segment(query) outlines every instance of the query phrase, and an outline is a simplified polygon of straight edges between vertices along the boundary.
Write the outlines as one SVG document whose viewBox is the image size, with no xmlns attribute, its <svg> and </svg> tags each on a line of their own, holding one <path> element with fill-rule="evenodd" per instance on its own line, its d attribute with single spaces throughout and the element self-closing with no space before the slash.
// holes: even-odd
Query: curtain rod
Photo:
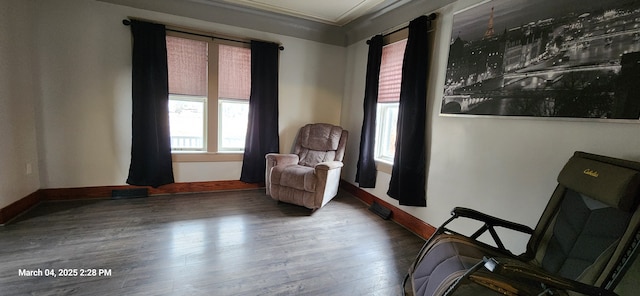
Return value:
<svg viewBox="0 0 640 296">
<path fill-rule="evenodd" d="M 401 27 L 391 32 L 383 34 L 383 37 L 385 37 L 392 34 L 408 28 L 408 25 Z M 428 15 L 427 14 L 427 19 L 429 22 L 429 24 L 438 17 L 436 13 L 432 13 Z M 366 44 L 370 44 L 370 40 L 368 40 L 367 39 Z"/>
<path fill-rule="evenodd" d="M 221 37 L 210 35 L 196 33 L 179 30 L 167 28 L 164 30 L 168 31 L 186 34 L 203 37 L 214 39 L 224 40 L 226 41 L 242 43 L 246 44 L 250 44 L 252 42 L 247 41 L 228 38 Z M 131 20 L 127 19 L 123 19 L 122 21 L 123 25 L 128 26 L 131 24 Z M 279 50 L 284 50 L 284 46 L 280 45 L 279 46 Z"/>
</svg>

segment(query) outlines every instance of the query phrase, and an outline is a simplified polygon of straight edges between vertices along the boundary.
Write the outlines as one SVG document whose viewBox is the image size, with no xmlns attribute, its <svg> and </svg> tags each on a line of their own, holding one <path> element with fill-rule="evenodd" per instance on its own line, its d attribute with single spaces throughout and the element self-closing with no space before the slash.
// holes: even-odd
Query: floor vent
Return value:
<svg viewBox="0 0 640 296">
<path fill-rule="evenodd" d="M 127 199 L 136 198 L 147 197 L 148 195 L 148 189 L 146 188 L 137 188 L 135 189 L 131 189 L 113 190 L 111 195 L 112 199 Z"/>
<path fill-rule="evenodd" d="M 390 209 L 386 208 L 379 204 L 375 202 L 373 202 L 371 206 L 370 205 L 369 210 L 373 212 L 379 216 L 386 220 L 389 219 L 392 213 Z"/>
</svg>

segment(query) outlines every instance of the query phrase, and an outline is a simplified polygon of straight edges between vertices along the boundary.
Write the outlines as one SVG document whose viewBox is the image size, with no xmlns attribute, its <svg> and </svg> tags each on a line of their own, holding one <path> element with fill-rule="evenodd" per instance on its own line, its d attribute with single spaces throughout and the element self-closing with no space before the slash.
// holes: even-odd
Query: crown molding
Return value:
<svg viewBox="0 0 640 296">
<path fill-rule="evenodd" d="M 343 0 L 327 0 L 326 2 L 316 1 L 284 1 L 262 0 L 197 0 L 208 2 L 225 2 L 237 5 L 289 15 L 336 26 L 343 26 L 364 14 L 371 11 L 385 2 L 396 2 L 405 0 L 352 0 L 356 3 Z M 314 6 L 317 8 L 309 8 Z"/>
<path fill-rule="evenodd" d="M 454 0 L 407 0 L 387 8 L 379 10 L 371 14 L 362 17 L 348 24 L 343 28 L 345 36 L 345 43 L 347 46 L 371 37 L 377 34 L 382 34 L 387 33 L 407 24 L 410 21 L 422 15 L 428 15 L 456 1 Z"/>
<path fill-rule="evenodd" d="M 366 14 L 343 26 L 332 25 L 270 11 L 260 10 L 223 1 L 205 0 L 95 0 L 108 3 L 185 17 L 216 23 L 304 39 L 339 46 L 347 46 L 377 34 L 383 33 L 402 25 L 419 16 L 433 12 L 455 1 L 456 0 L 386 0 L 372 9 L 372 13 Z"/>
<path fill-rule="evenodd" d="M 277 13 L 257 10 L 230 4 L 210 1 L 198 0 L 181 1 L 175 0 L 96 0 L 103 2 L 180 16 L 238 27 L 310 40 L 334 45 L 345 46 L 344 34 L 341 27 L 308 20 Z"/>
</svg>

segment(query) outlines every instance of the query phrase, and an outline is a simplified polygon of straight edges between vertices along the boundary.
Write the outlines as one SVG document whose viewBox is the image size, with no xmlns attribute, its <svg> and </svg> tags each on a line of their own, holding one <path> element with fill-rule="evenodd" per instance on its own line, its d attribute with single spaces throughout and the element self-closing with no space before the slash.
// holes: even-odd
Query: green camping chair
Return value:
<svg viewBox="0 0 640 296">
<path fill-rule="evenodd" d="M 535 229 L 497 218 L 467 208 L 455 208 L 450 219 L 444 223 L 426 243 L 411 267 L 403 285 L 407 295 L 576 295 L 616 295 L 613 291 L 622 276 L 635 257 L 635 250 L 639 241 L 640 212 L 637 205 L 640 200 L 640 163 L 581 152 L 576 152 L 563 168 L 558 177 L 558 184 Z M 530 235 L 526 250 L 523 254 L 515 255 L 505 248 L 496 231 L 496 227 L 506 228 Z M 480 221 L 485 224 L 471 236 L 465 236 L 446 227 L 454 219 L 463 217 Z M 493 239 L 495 245 L 477 241 L 479 237 L 487 231 Z"/>
</svg>

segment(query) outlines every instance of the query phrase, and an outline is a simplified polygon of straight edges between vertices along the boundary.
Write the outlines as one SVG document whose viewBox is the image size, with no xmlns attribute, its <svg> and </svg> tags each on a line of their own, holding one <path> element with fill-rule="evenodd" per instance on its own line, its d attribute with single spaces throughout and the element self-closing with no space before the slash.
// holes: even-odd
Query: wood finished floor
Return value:
<svg viewBox="0 0 640 296">
<path fill-rule="evenodd" d="M 67 201 L 43 203 L 4 227 L 0 227 L 0 295 L 400 295 L 403 275 L 425 241 L 393 222 L 384 220 L 367 210 L 367 206 L 343 191 L 323 208 L 312 214 L 305 208 L 276 202 L 265 196 L 263 190 L 149 197 L 144 199 Z M 110 271 L 111 276 L 71 277 L 19 276 L 19 269 L 38 270 L 52 269 L 56 274 L 62 269 L 92 269 Z"/>
</svg>

